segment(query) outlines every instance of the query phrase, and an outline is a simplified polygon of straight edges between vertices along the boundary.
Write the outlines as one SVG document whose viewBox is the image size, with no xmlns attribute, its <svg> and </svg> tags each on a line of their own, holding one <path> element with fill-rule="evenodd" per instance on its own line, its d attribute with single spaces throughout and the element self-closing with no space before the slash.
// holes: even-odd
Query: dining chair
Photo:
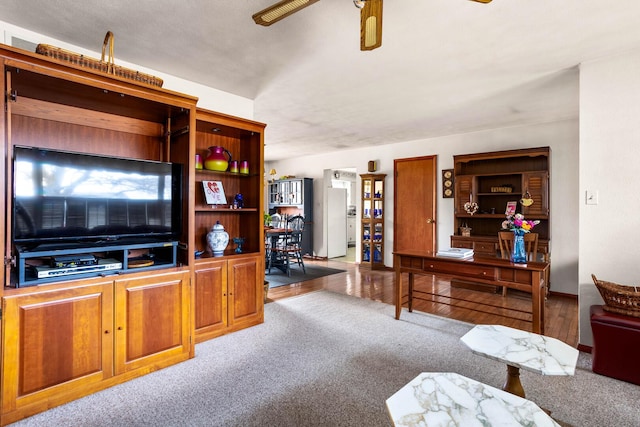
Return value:
<svg viewBox="0 0 640 427">
<path fill-rule="evenodd" d="M 283 268 L 289 277 L 290 275 L 292 262 L 302 268 L 304 274 L 306 274 L 302 253 L 302 240 L 304 229 L 304 216 L 297 215 L 289 218 L 286 224 L 286 231 L 280 234 L 280 238 L 273 242 L 271 249 L 271 254 L 269 261 L 268 273 L 271 273 L 272 266 L 277 265 Z"/>
<path fill-rule="evenodd" d="M 514 238 L 514 233 L 511 231 L 500 231 L 498 234 L 498 239 L 501 257 L 504 259 L 510 259 L 513 250 Z M 524 234 L 524 242 L 526 255 L 528 261 L 538 261 L 538 233 L 529 232 Z M 545 278 L 545 288 L 548 288 L 548 274 Z M 502 294 L 506 297 L 507 287 L 503 287 Z M 547 290 L 545 289 L 545 295 Z"/>
<path fill-rule="evenodd" d="M 513 249 L 514 233 L 510 231 L 502 231 L 498 233 L 498 237 L 501 255 L 502 258 L 509 260 Z M 525 252 L 526 252 L 528 261 L 537 261 L 538 251 L 538 233 L 524 233 Z"/>
</svg>

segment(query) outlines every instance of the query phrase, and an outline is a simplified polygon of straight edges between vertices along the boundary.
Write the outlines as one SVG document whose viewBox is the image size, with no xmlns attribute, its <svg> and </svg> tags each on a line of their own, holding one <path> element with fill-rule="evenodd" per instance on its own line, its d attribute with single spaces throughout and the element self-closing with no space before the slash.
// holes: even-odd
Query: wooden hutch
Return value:
<svg viewBox="0 0 640 427">
<path fill-rule="evenodd" d="M 501 229 L 501 225 L 504 220 L 507 203 L 515 201 L 517 208 L 516 212 L 524 214 L 526 219 L 541 221 L 534 230 L 539 236 L 539 252 L 543 253 L 548 261 L 550 250 L 550 232 L 549 185 L 550 151 L 549 147 L 470 154 L 454 156 L 455 193 L 454 210 L 454 233 L 451 237 L 451 247 L 472 248 L 477 253 L 495 256 L 499 253 L 497 234 Z M 468 202 L 476 202 L 479 209 L 472 215 L 465 211 L 464 205 Z M 525 197 L 534 201 L 531 205 L 525 208 L 519 201 Z M 463 228 L 471 229 L 468 235 L 464 235 Z"/>
<path fill-rule="evenodd" d="M 263 182 L 263 124 L 196 109 L 195 97 L 109 75 L 0 44 L 0 61 L 3 67 L 4 111 L 0 124 L 4 161 L 0 163 L 0 175 L 5 192 L 0 201 L 0 210 L 7 213 L 2 227 L 4 268 L 1 274 L 5 285 L 0 288 L 2 305 L 0 425 L 5 425 L 50 408 L 195 356 L 195 341 L 263 321 L 263 258 L 264 248 L 262 218 Z M 12 160 L 14 146 L 39 147 L 122 158 L 169 162 L 182 165 L 182 225 L 171 262 L 126 269 L 129 247 L 119 248 L 123 268 L 113 274 L 87 274 L 68 276 L 42 283 L 36 281 L 22 286 L 18 280 L 22 268 L 12 236 L 13 194 Z M 203 154 L 209 145 L 223 145 L 250 163 L 251 172 L 243 177 L 223 173 L 195 172 L 195 154 Z M 241 236 L 246 239 L 243 253 L 236 254 L 231 243 L 223 257 L 204 256 L 196 259 L 195 253 L 206 249 L 204 235 L 217 220 L 224 224 L 231 237 Z M 246 207 L 241 210 L 220 209 L 215 211 L 202 203 L 202 179 L 222 180 L 229 194 L 243 193 Z M 107 251 L 99 245 L 85 251 Z M 214 331 L 216 322 L 224 324 Z"/>
</svg>

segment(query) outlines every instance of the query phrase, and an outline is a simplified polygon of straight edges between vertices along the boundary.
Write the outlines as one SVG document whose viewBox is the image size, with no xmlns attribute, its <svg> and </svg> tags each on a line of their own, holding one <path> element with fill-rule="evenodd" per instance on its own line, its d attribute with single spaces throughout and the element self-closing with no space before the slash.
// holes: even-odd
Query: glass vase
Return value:
<svg viewBox="0 0 640 427">
<path fill-rule="evenodd" d="M 513 229 L 514 236 L 513 249 L 512 248 L 511 261 L 514 263 L 518 263 L 522 264 L 527 262 L 527 255 L 525 249 L 524 240 L 524 236 L 525 232 L 521 229 Z"/>
</svg>

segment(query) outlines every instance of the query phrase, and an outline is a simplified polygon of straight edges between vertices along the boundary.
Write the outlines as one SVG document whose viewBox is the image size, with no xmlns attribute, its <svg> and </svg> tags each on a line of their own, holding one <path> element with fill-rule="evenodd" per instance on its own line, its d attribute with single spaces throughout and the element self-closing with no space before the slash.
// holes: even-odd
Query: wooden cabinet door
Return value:
<svg viewBox="0 0 640 427">
<path fill-rule="evenodd" d="M 474 190 L 473 182 L 474 183 L 473 177 L 469 176 L 461 176 L 455 178 L 455 210 L 454 214 L 459 215 L 468 215 L 464 208 L 464 203 L 471 201 Z"/>
<path fill-rule="evenodd" d="M 528 207 L 523 207 L 523 213 L 525 216 L 545 216 L 549 215 L 549 203 L 548 190 L 549 186 L 548 181 L 548 172 L 532 172 L 523 174 L 523 194 L 528 191 L 529 194 L 534 203 Z"/>
<path fill-rule="evenodd" d="M 4 297 L 2 304 L 2 339 L 3 353 L 2 376 L 2 414 L 22 410 L 24 416 L 47 409 L 50 405 L 49 400 L 60 400 L 60 395 L 76 398 L 84 394 L 94 385 L 113 375 L 112 355 L 113 347 L 113 280 L 92 282 L 72 288 L 45 290 L 36 290 L 32 293 Z"/>
<path fill-rule="evenodd" d="M 232 331 L 263 322 L 264 318 L 264 302 L 263 295 L 264 291 L 263 280 L 263 273 L 264 269 L 262 256 L 249 256 L 241 258 L 229 259 L 227 268 L 228 282 L 228 306 L 229 326 Z"/>
<path fill-rule="evenodd" d="M 227 307 L 227 260 L 212 260 L 196 265 L 195 273 L 195 294 L 194 298 L 195 314 L 195 338 L 197 343 L 213 338 L 220 335 L 224 334 L 228 324 Z"/>
<path fill-rule="evenodd" d="M 394 187 L 394 251 L 434 251 L 436 244 L 435 222 L 436 216 L 436 156 L 431 156 L 424 157 L 394 160 L 394 170 L 395 174 Z"/>
<path fill-rule="evenodd" d="M 178 271 L 118 280 L 115 283 L 115 347 L 115 370 L 117 375 L 145 366 L 164 367 L 188 358 L 192 351 L 193 344 L 190 335 L 190 284 L 188 271 Z"/>
</svg>

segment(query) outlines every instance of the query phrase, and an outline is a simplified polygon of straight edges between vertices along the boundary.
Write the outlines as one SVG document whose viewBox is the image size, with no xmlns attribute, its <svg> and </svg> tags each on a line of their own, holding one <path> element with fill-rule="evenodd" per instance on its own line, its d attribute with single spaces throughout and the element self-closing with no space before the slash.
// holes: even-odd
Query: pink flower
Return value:
<svg viewBox="0 0 640 427">
<path fill-rule="evenodd" d="M 512 216 L 508 216 L 506 220 L 502 224 L 502 229 L 517 230 L 521 230 L 525 232 L 529 232 L 541 221 L 537 220 L 533 221 L 528 221 L 524 219 L 524 215 L 519 213 Z"/>
</svg>

